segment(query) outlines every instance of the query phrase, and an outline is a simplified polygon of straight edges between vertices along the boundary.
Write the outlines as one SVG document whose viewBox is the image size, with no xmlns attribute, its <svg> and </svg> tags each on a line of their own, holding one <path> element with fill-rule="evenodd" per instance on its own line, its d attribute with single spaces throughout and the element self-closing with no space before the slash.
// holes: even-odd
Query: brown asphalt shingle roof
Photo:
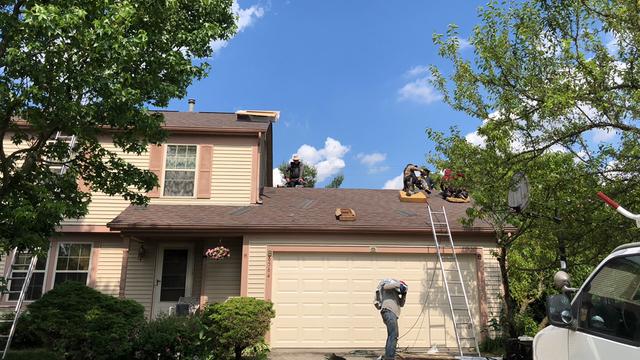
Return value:
<svg viewBox="0 0 640 360">
<path fill-rule="evenodd" d="M 210 112 L 185 112 L 163 111 L 157 111 L 164 115 L 165 123 L 164 128 L 168 130 L 180 129 L 184 130 L 203 131 L 230 131 L 253 132 L 266 131 L 269 126 L 269 122 L 262 122 L 237 120 L 237 115 L 234 113 Z"/>
<path fill-rule="evenodd" d="M 370 233 L 430 233 L 431 229 L 429 224 L 426 204 L 399 202 L 397 190 L 338 189 L 279 188 L 266 188 L 262 197 L 263 205 L 235 206 L 195 205 L 151 205 L 144 207 L 130 206 L 107 225 L 113 230 L 134 231 L 218 231 L 257 232 L 347 232 Z M 460 221 L 470 204 L 455 204 L 444 201 L 440 196 L 434 194 L 428 199 L 434 211 L 441 211 L 442 205 L 446 209 L 452 231 L 475 231 L 488 232 L 492 229 L 485 223 L 477 223 L 471 228 L 463 229 Z M 351 208 L 356 211 L 357 221 L 338 221 L 335 217 L 335 208 Z"/>
</svg>

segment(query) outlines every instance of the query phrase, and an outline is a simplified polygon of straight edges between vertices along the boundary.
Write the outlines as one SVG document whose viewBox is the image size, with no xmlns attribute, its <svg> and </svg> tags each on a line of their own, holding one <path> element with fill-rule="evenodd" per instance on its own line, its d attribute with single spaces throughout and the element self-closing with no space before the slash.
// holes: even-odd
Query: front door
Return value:
<svg viewBox="0 0 640 360">
<path fill-rule="evenodd" d="M 187 296 L 192 296 L 193 256 L 193 248 L 185 245 L 161 245 L 158 250 L 158 256 L 156 264 L 153 315 L 155 317 L 162 313 L 169 313 L 170 307 L 175 306 L 180 297 Z"/>
</svg>

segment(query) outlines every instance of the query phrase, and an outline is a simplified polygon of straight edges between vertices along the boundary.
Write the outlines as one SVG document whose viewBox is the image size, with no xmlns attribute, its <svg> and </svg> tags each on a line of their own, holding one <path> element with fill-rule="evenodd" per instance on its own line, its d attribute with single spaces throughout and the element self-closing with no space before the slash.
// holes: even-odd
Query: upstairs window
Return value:
<svg viewBox="0 0 640 360">
<path fill-rule="evenodd" d="M 174 197 L 194 197 L 197 151 L 197 145 L 167 145 L 166 159 L 164 175 L 164 189 L 163 196 Z"/>
</svg>

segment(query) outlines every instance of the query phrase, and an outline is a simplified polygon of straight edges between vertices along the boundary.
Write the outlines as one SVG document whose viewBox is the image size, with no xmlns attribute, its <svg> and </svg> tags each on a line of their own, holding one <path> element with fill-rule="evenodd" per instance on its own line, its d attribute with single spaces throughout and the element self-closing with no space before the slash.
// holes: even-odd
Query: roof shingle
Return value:
<svg viewBox="0 0 640 360">
<path fill-rule="evenodd" d="M 422 233 L 431 231 L 426 204 L 399 202 L 397 190 L 343 189 L 275 188 L 266 188 L 262 197 L 263 205 L 235 206 L 197 205 L 150 205 L 146 207 L 130 206 L 107 225 L 113 230 L 132 231 L 224 231 L 259 232 L 277 231 L 342 232 L 375 233 L 379 232 L 398 233 Z M 460 221 L 471 204 L 455 204 L 447 202 L 435 194 L 428 199 L 432 209 L 439 211 L 444 205 L 452 232 L 469 231 L 487 232 L 492 230 L 488 223 L 478 222 L 471 228 L 463 228 Z M 352 208 L 356 213 L 357 220 L 346 222 L 335 220 L 335 208 Z"/>
<path fill-rule="evenodd" d="M 247 132 L 253 132 L 266 131 L 270 125 L 269 122 L 248 121 L 238 120 L 236 113 L 210 112 L 185 112 L 163 111 L 157 111 L 164 116 L 165 123 L 163 127 L 168 130 L 174 130 L 178 129 L 185 130 L 191 130 L 200 132 L 207 131 L 226 131 L 233 130 Z"/>
</svg>

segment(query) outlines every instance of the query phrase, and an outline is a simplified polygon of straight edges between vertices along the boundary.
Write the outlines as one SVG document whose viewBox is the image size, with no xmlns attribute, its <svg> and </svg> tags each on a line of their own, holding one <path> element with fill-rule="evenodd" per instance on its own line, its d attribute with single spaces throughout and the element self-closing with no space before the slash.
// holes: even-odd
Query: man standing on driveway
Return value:
<svg viewBox="0 0 640 360">
<path fill-rule="evenodd" d="M 374 304 L 375 308 L 380 310 L 383 321 L 387 329 L 387 338 L 384 357 L 380 357 L 377 359 L 391 360 L 395 359 L 397 341 L 399 332 L 398 329 L 398 318 L 400 314 L 400 310 L 405 304 L 408 287 L 404 281 L 393 279 L 383 279 L 377 286 Z"/>
</svg>

